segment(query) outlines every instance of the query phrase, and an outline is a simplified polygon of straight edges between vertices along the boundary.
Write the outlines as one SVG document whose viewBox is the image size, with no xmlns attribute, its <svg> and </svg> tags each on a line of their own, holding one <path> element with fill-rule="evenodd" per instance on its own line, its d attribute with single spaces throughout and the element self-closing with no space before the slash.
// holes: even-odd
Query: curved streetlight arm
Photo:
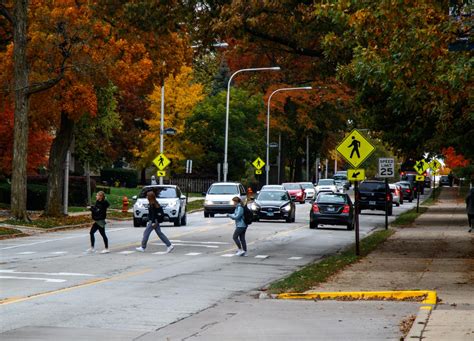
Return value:
<svg viewBox="0 0 474 341">
<path fill-rule="evenodd" d="M 297 87 L 283 88 L 277 89 L 271 93 L 268 99 L 267 106 L 267 120 L 266 153 L 266 185 L 270 184 L 269 183 L 269 173 L 270 169 L 269 156 L 269 148 L 270 140 L 269 142 L 270 134 L 270 105 L 271 99 L 273 95 L 279 92 L 287 91 L 308 90 L 314 89 L 310 86 L 305 86 L 307 87 Z"/>
<path fill-rule="evenodd" d="M 263 71 L 276 70 L 274 71 L 280 70 L 280 67 L 263 67 L 259 68 L 251 68 L 241 69 L 234 72 L 230 77 L 228 81 L 227 87 L 226 106 L 225 134 L 224 156 L 223 173 L 224 182 L 228 181 L 227 180 L 228 168 L 228 141 L 229 119 L 229 114 L 230 92 L 230 88 L 231 82 L 234 76 L 242 72 L 257 71 Z"/>
</svg>

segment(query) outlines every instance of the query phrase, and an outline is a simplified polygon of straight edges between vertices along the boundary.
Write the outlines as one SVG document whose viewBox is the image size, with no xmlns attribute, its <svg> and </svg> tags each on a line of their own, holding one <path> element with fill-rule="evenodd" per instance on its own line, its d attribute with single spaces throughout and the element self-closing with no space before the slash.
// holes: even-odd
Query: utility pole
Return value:
<svg viewBox="0 0 474 341">
<path fill-rule="evenodd" d="M 309 136 L 307 136 L 306 139 L 306 181 L 309 181 L 310 177 L 309 172 L 309 164 L 310 160 L 309 153 Z"/>
<path fill-rule="evenodd" d="M 164 96 L 165 92 L 164 83 L 164 79 L 163 82 L 161 89 L 161 113 L 160 132 L 160 154 L 163 154 L 164 148 Z M 160 177 L 160 185 L 163 185 L 163 177 Z"/>
<path fill-rule="evenodd" d="M 278 170 L 277 179 L 277 184 L 280 184 L 281 168 L 281 133 L 279 133 L 278 142 L 278 159 L 277 161 L 278 165 L 277 165 L 278 167 L 277 172 Z"/>
</svg>

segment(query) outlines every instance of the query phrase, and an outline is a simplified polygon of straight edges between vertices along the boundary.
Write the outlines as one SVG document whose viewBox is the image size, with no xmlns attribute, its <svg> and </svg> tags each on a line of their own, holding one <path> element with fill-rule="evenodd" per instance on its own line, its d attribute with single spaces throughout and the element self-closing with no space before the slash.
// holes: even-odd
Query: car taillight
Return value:
<svg viewBox="0 0 474 341">
<path fill-rule="evenodd" d="M 389 193 L 386 198 L 386 201 L 391 201 L 392 199 L 391 200 L 391 196 Z"/>
<path fill-rule="evenodd" d="M 410 189 L 406 189 L 406 192 L 409 193 L 412 191 Z"/>
<path fill-rule="evenodd" d="M 343 209 L 342 213 L 349 213 L 350 211 L 350 206 L 349 205 L 345 205 Z"/>
<path fill-rule="evenodd" d="M 313 204 L 312 209 L 313 209 L 313 213 L 319 213 L 320 211 L 318 206 L 315 202 L 315 204 Z"/>
</svg>

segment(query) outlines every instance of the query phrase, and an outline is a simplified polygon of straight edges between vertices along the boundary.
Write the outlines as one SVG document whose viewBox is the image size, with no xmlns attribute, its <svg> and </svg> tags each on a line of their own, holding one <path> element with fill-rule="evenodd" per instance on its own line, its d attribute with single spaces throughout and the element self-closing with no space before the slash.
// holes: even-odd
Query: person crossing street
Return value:
<svg viewBox="0 0 474 341">
<path fill-rule="evenodd" d="M 96 201 L 95 205 L 90 207 L 92 214 L 92 218 L 94 221 L 90 231 L 90 239 L 91 247 L 86 251 L 89 253 L 95 253 L 95 234 L 98 230 L 103 239 L 105 248 L 101 253 L 109 253 L 108 244 L 108 239 L 105 232 L 107 209 L 110 205 L 106 199 L 104 191 L 99 191 L 96 195 Z"/>
<path fill-rule="evenodd" d="M 235 210 L 233 214 L 227 214 L 228 217 L 235 221 L 235 228 L 233 236 L 233 239 L 238 249 L 236 252 L 236 256 L 246 256 L 247 250 L 247 246 L 245 236 L 248 225 L 245 223 L 244 216 L 244 210 L 241 198 L 239 197 L 234 197 L 232 200 L 235 206 L 236 206 Z"/>
</svg>

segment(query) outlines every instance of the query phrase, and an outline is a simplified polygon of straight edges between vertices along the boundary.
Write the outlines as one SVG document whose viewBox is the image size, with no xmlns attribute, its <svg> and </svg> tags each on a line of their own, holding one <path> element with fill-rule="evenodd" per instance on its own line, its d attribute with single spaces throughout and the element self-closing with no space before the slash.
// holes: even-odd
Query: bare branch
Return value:
<svg viewBox="0 0 474 341">
<path fill-rule="evenodd" d="M 12 25 L 14 24 L 14 20 L 13 17 L 10 12 L 5 6 L 6 5 L 0 4 L 0 15 L 1 15 L 7 19 L 10 23 Z"/>
</svg>

